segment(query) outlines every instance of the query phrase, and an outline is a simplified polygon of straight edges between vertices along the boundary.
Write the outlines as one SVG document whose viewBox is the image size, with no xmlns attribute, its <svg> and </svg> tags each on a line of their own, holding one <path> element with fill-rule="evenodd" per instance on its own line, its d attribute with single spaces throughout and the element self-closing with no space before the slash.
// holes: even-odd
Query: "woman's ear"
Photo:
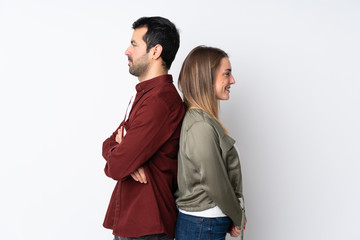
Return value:
<svg viewBox="0 0 360 240">
<path fill-rule="evenodd" d="M 163 48 L 160 44 L 158 44 L 153 47 L 152 57 L 154 60 L 158 59 L 161 55 Z"/>
</svg>

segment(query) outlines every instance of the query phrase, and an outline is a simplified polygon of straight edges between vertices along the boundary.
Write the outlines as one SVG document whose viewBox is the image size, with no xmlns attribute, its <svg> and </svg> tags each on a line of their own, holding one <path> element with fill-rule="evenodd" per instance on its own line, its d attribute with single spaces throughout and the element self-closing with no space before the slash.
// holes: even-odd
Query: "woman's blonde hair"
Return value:
<svg viewBox="0 0 360 240">
<path fill-rule="evenodd" d="M 198 46 L 191 51 L 186 58 L 183 64 L 179 75 L 178 84 L 179 88 L 183 95 L 183 99 L 187 109 L 192 108 L 197 108 L 203 110 L 218 121 L 223 126 L 219 120 L 219 101 L 216 97 L 214 89 L 214 85 L 216 74 L 222 59 L 229 56 L 222 50 L 217 48 L 202 46 Z M 227 132 L 225 128 L 223 127 L 225 132 Z"/>
</svg>

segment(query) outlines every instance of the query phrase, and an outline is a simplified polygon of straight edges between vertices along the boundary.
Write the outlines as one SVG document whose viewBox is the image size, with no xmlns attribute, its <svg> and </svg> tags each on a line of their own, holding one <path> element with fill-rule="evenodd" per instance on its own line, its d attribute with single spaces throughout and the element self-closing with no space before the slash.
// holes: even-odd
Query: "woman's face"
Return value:
<svg viewBox="0 0 360 240">
<path fill-rule="evenodd" d="M 231 71 L 231 65 L 229 59 L 230 58 L 224 57 L 221 61 L 216 73 L 215 81 L 214 86 L 216 98 L 219 100 L 229 100 L 230 86 L 235 83 L 235 81 Z"/>
</svg>

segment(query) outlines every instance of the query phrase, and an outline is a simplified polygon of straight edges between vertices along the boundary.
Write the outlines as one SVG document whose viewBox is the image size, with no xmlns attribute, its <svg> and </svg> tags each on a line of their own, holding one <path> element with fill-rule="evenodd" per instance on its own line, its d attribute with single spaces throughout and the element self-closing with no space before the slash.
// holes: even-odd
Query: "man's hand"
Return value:
<svg viewBox="0 0 360 240">
<path fill-rule="evenodd" d="M 146 184 L 147 182 L 147 180 L 144 169 L 143 167 L 140 167 L 131 174 L 131 176 L 134 180 L 139 182 L 142 183 Z M 115 140 L 119 145 L 122 141 L 122 138 L 123 126 L 118 129 L 118 132 L 115 138 Z"/>
<path fill-rule="evenodd" d="M 144 169 L 145 168 L 141 167 L 139 168 L 132 173 L 131 176 L 134 180 L 139 182 L 142 183 L 146 184 L 147 182 L 147 180 Z"/>
<path fill-rule="evenodd" d="M 119 128 L 118 131 L 118 132 L 115 138 L 115 140 L 119 145 L 122 141 L 122 136 L 123 126 Z"/>
</svg>

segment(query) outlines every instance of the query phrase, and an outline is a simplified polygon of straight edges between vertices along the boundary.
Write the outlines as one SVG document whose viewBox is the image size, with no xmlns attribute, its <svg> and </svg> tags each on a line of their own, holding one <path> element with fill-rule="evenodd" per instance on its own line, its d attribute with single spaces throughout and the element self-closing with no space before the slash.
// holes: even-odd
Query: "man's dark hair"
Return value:
<svg viewBox="0 0 360 240">
<path fill-rule="evenodd" d="M 141 27 L 147 27 L 147 31 L 143 38 L 143 39 L 147 45 L 147 53 L 153 47 L 158 44 L 162 45 L 163 51 L 162 49 L 161 57 L 167 69 L 170 69 L 172 63 L 175 57 L 179 47 L 180 41 L 179 33 L 175 25 L 167 19 L 162 17 L 143 17 L 134 22 L 132 26 L 134 30 Z"/>
</svg>

